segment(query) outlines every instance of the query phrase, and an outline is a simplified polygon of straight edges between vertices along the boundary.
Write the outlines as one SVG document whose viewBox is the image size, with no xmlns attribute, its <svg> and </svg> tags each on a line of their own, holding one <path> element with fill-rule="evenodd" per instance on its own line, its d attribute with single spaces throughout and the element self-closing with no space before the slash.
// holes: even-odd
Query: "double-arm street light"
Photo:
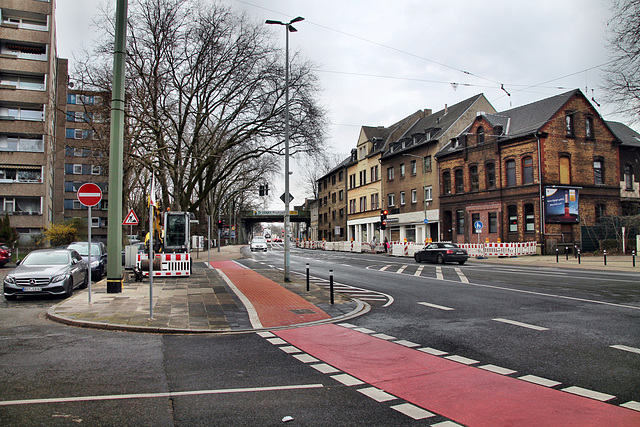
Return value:
<svg viewBox="0 0 640 427">
<path fill-rule="evenodd" d="M 286 26 L 285 81 L 285 172 L 284 170 L 285 180 L 284 203 L 285 203 L 284 222 L 285 233 L 284 246 L 284 258 L 285 282 L 290 282 L 290 242 L 289 238 L 290 216 L 289 170 L 289 32 L 295 32 L 298 30 L 291 25 L 305 19 L 299 16 L 286 23 L 272 20 L 266 20 L 265 23 Z"/>
</svg>

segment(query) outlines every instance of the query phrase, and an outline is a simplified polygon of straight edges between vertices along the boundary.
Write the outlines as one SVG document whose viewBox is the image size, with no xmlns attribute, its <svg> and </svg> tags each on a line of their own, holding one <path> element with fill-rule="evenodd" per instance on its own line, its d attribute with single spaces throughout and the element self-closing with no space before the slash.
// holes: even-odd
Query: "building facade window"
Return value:
<svg viewBox="0 0 640 427">
<path fill-rule="evenodd" d="M 586 138 L 590 139 L 594 139 L 594 127 L 593 129 L 594 124 L 593 117 L 589 116 L 588 115 L 585 119 L 585 126 Z"/>
<path fill-rule="evenodd" d="M 388 196 L 388 207 L 392 207 L 395 206 L 395 197 L 394 193 L 389 193 Z"/>
<path fill-rule="evenodd" d="M 372 210 L 379 209 L 379 194 L 377 193 L 371 195 L 371 208 Z"/>
<path fill-rule="evenodd" d="M 604 218 L 606 215 L 606 205 L 604 204 L 596 204 L 595 207 L 595 222 L 598 223 L 602 223 Z"/>
<path fill-rule="evenodd" d="M 416 160 L 412 160 L 410 164 L 410 169 L 411 175 L 416 175 L 417 173 L 417 165 Z"/>
<path fill-rule="evenodd" d="M 470 189 L 472 192 L 480 190 L 479 189 L 479 184 L 478 167 L 475 165 L 471 166 L 470 165 L 469 171 L 470 185 Z"/>
<path fill-rule="evenodd" d="M 432 169 L 432 160 L 430 155 L 424 157 L 424 165 L 423 163 L 424 171 L 426 172 L 430 172 Z"/>
<path fill-rule="evenodd" d="M 403 163 L 401 164 L 400 165 L 400 178 L 404 178 L 405 176 L 405 164 Z"/>
<path fill-rule="evenodd" d="M 509 186 L 515 186 L 516 184 L 516 164 L 515 160 L 507 160 L 505 164 L 506 170 L 506 185 Z"/>
<path fill-rule="evenodd" d="M 498 217 L 497 212 L 489 212 L 488 216 L 489 220 L 489 233 L 497 233 L 498 231 Z"/>
<path fill-rule="evenodd" d="M 560 156 L 559 161 L 560 184 L 571 184 L 571 164 L 570 157 L 566 156 Z"/>
<path fill-rule="evenodd" d="M 417 189 L 412 189 L 411 192 L 411 202 L 412 204 L 416 204 L 417 202 Z"/>
<path fill-rule="evenodd" d="M 458 169 L 454 171 L 455 180 L 455 184 L 456 194 L 460 194 L 464 192 L 464 184 L 463 173 L 462 169 Z"/>
<path fill-rule="evenodd" d="M 394 167 L 388 167 L 387 170 L 387 177 L 388 181 L 390 181 L 394 180 Z"/>
<path fill-rule="evenodd" d="M 525 204 L 524 207 L 525 233 L 535 233 L 535 221 L 534 204 Z"/>
<path fill-rule="evenodd" d="M 604 175 L 603 160 L 599 159 L 595 159 L 593 163 L 594 173 L 594 181 L 595 185 L 604 185 Z"/>
<path fill-rule="evenodd" d="M 531 156 L 523 157 L 522 164 L 522 181 L 523 185 L 526 184 L 532 184 L 534 181 L 533 163 L 533 159 Z"/>
<path fill-rule="evenodd" d="M 484 128 L 480 126 L 481 127 L 478 127 L 476 132 L 477 138 L 477 144 L 483 144 L 485 140 L 485 137 Z"/>
<path fill-rule="evenodd" d="M 632 165 L 631 165 L 626 164 L 624 168 L 624 174 L 625 188 L 627 191 L 631 191 L 634 189 L 633 182 L 633 169 Z"/>
<path fill-rule="evenodd" d="M 402 191 L 400 193 L 400 205 L 403 206 L 406 204 L 406 198 L 405 193 L 406 192 Z"/>
<path fill-rule="evenodd" d="M 513 205 L 509 205 L 511 206 L 508 206 L 508 215 L 509 233 L 517 233 L 518 231 L 518 223 L 517 206 Z"/>
<path fill-rule="evenodd" d="M 451 194 L 451 175 L 449 171 L 445 171 L 442 176 L 443 194 L 448 195 L 446 194 Z"/>
<path fill-rule="evenodd" d="M 424 195 L 425 201 L 432 201 L 432 186 L 428 186 L 424 188 Z"/>
<path fill-rule="evenodd" d="M 567 112 L 565 118 L 566 131 L 566 135 L 569 137 L 573 137 L 575 135 L 574 130 L 574 113 L 572 112 Z"/>
<path fill-rule="evenodd" d="M 465 214 L 464 210 L 457 210 L 456 213 L 456 223 L 457 231 L 456 231 L 458 235 L 464 235 L 465 231 Z"/>
<path fill-rule="evenodd" d="M 367 209 L 367 200 L 366 196 L 364 197 L 360 197 L 360 212 L 365 212 Z"/>
<path fill-rule="evenodd" d="M 492 189 L 496 187 L 496 181 L 495 164 L 493 163 L 487 163 L 485 167 L 486 183 L 486 188 L 488 189 Z"/>
</svg>

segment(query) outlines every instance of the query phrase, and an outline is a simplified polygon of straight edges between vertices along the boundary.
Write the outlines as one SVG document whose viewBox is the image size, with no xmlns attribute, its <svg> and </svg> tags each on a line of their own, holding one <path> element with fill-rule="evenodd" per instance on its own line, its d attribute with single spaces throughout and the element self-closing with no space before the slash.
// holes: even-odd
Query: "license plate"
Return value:
<svg viewBox="0 0 640 427">
<path fill-rule="evenodd" d="M 464 254 L 464 252 L 462 251 L 459 251 L 455 253 L 459 254 Z"/>
<path fill-rule="evenodd" d="M 42 291 L 42 287 L 24 287 L 23 290 L 25 292 L 38 292 Z"/>
</svg>

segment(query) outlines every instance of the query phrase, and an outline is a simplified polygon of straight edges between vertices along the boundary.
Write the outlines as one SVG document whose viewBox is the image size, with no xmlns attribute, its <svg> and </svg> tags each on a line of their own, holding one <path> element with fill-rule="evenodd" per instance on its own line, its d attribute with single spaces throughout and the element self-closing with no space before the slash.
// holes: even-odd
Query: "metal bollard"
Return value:
<svg viewBox="0 0 640 427">
<path fill-rule="evenodd" d="M 607 252 L 608 251 L 604 250 L 604 263 L 605 267 L 607 264 L 607 260 L 606 258 Z"/>
<path fill-rule="evenodd" d="M 568 260 L 568 248 L 569 247 L 565 246 L 565 255 L 567 262 Z"/>
<path fill-rule="evenodd" d="M 578 263 L 581 264 L 581 250 L 579 249 L 578 248 L 577 253 Z"/>
<path fill-rule="evenodd" d="M 332 306 L 334 303 L 334 289 L 333 274 L 333 270 L 329 270 L 330 278 L 330 302 Z"/>
<path fill-rule="evenodd" d="M 306 291 L 309 292 L 310 288 L 310 274 L 309 263 L 306 263 Z"/>
<path fill-rule="evenodd" d="M 559 250 L 560 249 L 556 248 L 556 263 L 560 262 L 559 261 Z"/>
<path fill-rule="evenodd" d="M 636 266 L 635 255 L 635 250 L 633 250 L 632 253 L 632 264 L 634 268 Z"/>
</svg>

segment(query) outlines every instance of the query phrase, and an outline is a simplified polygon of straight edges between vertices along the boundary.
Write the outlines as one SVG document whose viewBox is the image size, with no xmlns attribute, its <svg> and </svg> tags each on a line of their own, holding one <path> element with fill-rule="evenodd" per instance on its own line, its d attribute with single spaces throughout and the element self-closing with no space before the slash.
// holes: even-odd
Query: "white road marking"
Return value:
<svg viewBox="0 0 640 427">
<path fill-rule="evenodd" d="M 371 334 L 377 332 L 375 331 L 367 328 L 361 327 L 359 327 L 354 329 L 355 331 L 367 334 Z"/>
<path fill-rule="evenodd" d="M 347 386 L 351 386 L 364 384 L 364 382 L 350 375 L 346 374 L 337 374 L 339 375 L 334 375 L 330 377 L 332 378 Z"/>
<path fill-rule="evenodd" d="M 381 339 L 388 340 L 395 340 L 398 338 L 382 333 L 379 333 L 371 335 L 373 336 Z"/>
<path fill-rule="evenodd" d="M 390 265 L 385 265 L 387 266 L 383 266 L 382 269 L 381 267 L 379 271 L 385 271 L 390 267 L 392 266 Z"/>
<path fill-rule="evenodd" d="M 375 387 L 369 387 L 365 388 L 359 389 L 357 391 L 365 395 L 378 402 L 384 402 L 397 399 L 398 398 L 379 389 Z"/>
<path fill-rule="evenodd" d="M 407 265 L 403 265 L 396 273 L 398 274 L 402 274 L 404 270 L 409 266 Z"/>
<path fill-rule="evenodd" d="M 439 350 L 429 347 L 425 347 L 427 348 L 421 348 L 417 350 L 433 355 L 438 356 L 442 356 L 447 354 L 449 353 Z"/>
<path fill-rule="evenodd" d="M 540 331 L 544 331 L 549 330 L 549 328 L 533 325 L 516 321 L 512 320 L 499 318 L 495 318 L 494 321 L 500 322 L 513 325 L 530 329 Z"/>
<path fill-rule="evenodd" d="M 418 347 L 421 345 L 410 341 L 404 340 L 399 340 L 397 341 L 392 341 L 395 343 L 403 346 L 412 348 L 414 347 Z"/>
<path fill-rule="evenodd" d="M 336 373 L 340 372 L 339 370 L 325 363 L 321 363 L 319 364 L 310 365 L 310 366 L 315 369 L 322 373 L 327 374 L 332 373 Z"/>
<path fill-rule="evenodd" d="M 632 347 L 630 347 L 622 345 L 612 345 L 609 347 L 629 352 L 640 354 L 640 349 Z"/>
<path fill-rule="evenodd" d="M 433 424 L 431 424 L 431 427 L 464 427 L 460 424 L 458 424 L 452 421 L 444 421 L 444 422 Z"/>
<path fill-rule="evenodd" d="M 449 356 L 444 357 L 449 360 L 453 361 L 467 365 L 471 365 L 474 364 L 479 363 L 479 361 L 461 356 L 456 355 L 453 355 Z"/>
<path fill-rule="evenodd" d="M 280 338 L 268 338 L 267 341 L 274 345 L 279 345 L 288 344 L 287 342 Z"/>
<path fill-rule="evenodd" d="M 574 394 L 593 399 L 601 401 L 607 401 L 615 398 L 615 396 L 603 393 L 598 392 L 583 388 L 574 386 L 561 389 L 563 391 Z"/>
<path fill-rule="evenodd" d="M 442 268 L 443 267 L 437 266 L 436 269 L 436 278 L 440 280 L 442 280 L 443 279 Z"/>
<path fill-rule="evenodd" d="M 399 405 L 391 406 L 391 408 L 412 418 L 416 420 L 427 418 L 436 416 L 435 414 L 418 407 L 409 403 L 405 403 Z"/>
<path fill-rule="evenodd" d="M 323 388 L 323 384 L 305 384 L 301 385 L 277 386 L 228 389 L 206 390 L 200 390 L 176 392 L 143 393 L 137 394 L 102 395 L 53 398 L 31 399 L 4 401 L 0 401 L 0 406 L 10 406 L 35 404 L 60 403 L 117 400 L 132 399 L 155 398 L 166 398 L 182 396 L 208 395 L 217 394 L 243 393 L 252 392 L 295 390 L 317 388 Z"/>
<path fill-rule="evenodd" d="M 414 274 L 414 276 L 421 276 L 421 274 L 424 268 L 424 265 L 420 265 L 422 266 L 419 266 L 417 270 Z"/>
<path fill-rule="evenodd" d="M 469 283 L 468 279 L 466 277 L 462 271 L 461 270 L 461 269 L 456 267 L 454 269 L 458 275 L 460 279 L 461 282 L 465 283 Z"/>
<path fill-rule="evenodd" d="M 456 309 L 452 308 L 435 304 L 428 303 L 424 302 L 418 302 L 418 304 L 433 308 L 434 308 L 446 311 L 452 311 Z"/>
<path fill-rule="evenodd" d="M 306 354 L 302 353 L 304 354 L 293 354 L 293 357 L 304 363 L 311 363 L 320 362 L 319 360 L 314 357 L 310 355 Z"/>
<path fill-rule="evenodd" d="M 262 331 L 257 333 L 260 337 L 267 338 L 274 337 L 276 336 L 272 333 L 268 331 Z"/>
<path fill-rule="evenodd" d="M 508 375 L 516 373 L 517 371 L 505 368 L 490 364 L 487 365 L 479 366 L 480 369 L 484 369 L 485 370 L 503 375 Z"/>
<path fill-rule="evenodd" d="M 640 402 L 633 401 L 629 401 L 629 402 L 620 405 L 620 406 L 637 411 L 640 411 Z"/>
<path fill-rule="evenodd" d="M 338 326 L 340 326 L 348 328 L 355 328 L 358 326 L 348 323 L 339 323 Z"/>
<path fill-rule="evenodd" d="M 296 347 L 294 346 L 281 346 L 280 349 L 286 353 L 290 354 L 297 353 L 301 353 L 302 351 Z"/>
<path fill-rule="evenodd" d="M 518 379 L 522 380 L 547 387 L 554 387 L 561 384 L 561 382 L 559 382 L 540 377 L 533 375 L 526 375 L 524 376 L 518 377 Z"/>
</svg>

